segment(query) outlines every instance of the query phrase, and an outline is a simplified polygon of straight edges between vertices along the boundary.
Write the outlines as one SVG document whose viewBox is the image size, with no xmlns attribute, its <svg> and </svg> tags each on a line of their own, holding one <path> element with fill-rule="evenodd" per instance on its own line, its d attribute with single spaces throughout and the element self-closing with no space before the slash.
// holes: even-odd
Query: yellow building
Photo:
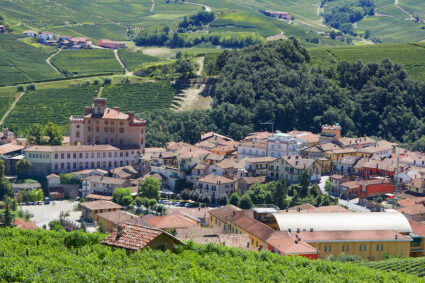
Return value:
<svg viewBox="0 0 425 283">
<path fill-rule="evenodd" d="M 411 225 L 413 233 L 411 236 L 413 241 L 411 242 L 410 249 L 410 256 L 412 257 L 416 257 L 425 256 L 425 224 L 423 224 L 419 222 L 411 220 L 408 221 Z"/>
<path fill-rule="evenodd" d="M 292 232 L 294 234 L 298 234 L 298 237 L 318 250 L 318 258 L 325 259 L 331 255 L 337 258 L 340 254 L 359 256 L 368 260 L 380 260 L 386 254 L 397 256 L 409 257 L 410 253 L 410 243 L 412 240 L 409 236 L 393 231 L 387 231 L 368 230 L 364 231 L 328 231 L 298 232 L 300 233 Z"/>
<path fill-rule="evenodd" d="M 103 200 L 97 200 L 99 201 L 94 201 L 81 203 L 82 217 L 83 221 L 85 221 L 91 223 L 96 223 L 98 220 L 97 214 L 107 212 L 116 211 L 121 210 L 122 206 L 112 202 Z"/>
<path fill-rule="evenodd" d="M 210 219 L 209 220 L 209 227 L 212 228 L 218 228 L 224 232 L 226 233 L 227 231 L 229 219 L 233 216 L 234 216 L 237 211 L 241 211 L 241 209 L 235 206 L 231 205 L 227 205 L 219 208 L 213 209 L 208 211 Z"/>
<path fill-rule="evenodd" d="M 338 149 L 325 152 L 325 157 L 331 160 L 332 162 L 342 158 L 346 156 L 358 156 L 357 150 L 353 148 L 344 148 L 342 149 Z"/>
</svg>

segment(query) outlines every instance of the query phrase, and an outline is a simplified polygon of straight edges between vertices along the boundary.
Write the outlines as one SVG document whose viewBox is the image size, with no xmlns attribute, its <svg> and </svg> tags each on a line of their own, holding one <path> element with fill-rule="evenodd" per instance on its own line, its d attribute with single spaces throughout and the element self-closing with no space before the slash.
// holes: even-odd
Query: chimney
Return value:
<svg viewBox="0 0 425 283">
<path fill-rule="evenodd" d="M 398 240 L 398 235 L 396 233 L 395 238 L 395 240 Z"/>
<path fill-rule="evenodd" d="M 235 212 L 237 211 L 232 211 L 232 216 L 235 216 Z"/>
<path fill-rule="evenodd" d="M 121 236 L 123 233 L 123 227 L 122 226 L 118 226 L 117 231 L 116 240 L 118 240 Z"/>
<path fill-rule="evenodd" d="M 132 123 L 133 122 L 135 117 L 135 112 L 133 111 L 129 111 L 128 113 L 129 119 Z"/>
</svg>

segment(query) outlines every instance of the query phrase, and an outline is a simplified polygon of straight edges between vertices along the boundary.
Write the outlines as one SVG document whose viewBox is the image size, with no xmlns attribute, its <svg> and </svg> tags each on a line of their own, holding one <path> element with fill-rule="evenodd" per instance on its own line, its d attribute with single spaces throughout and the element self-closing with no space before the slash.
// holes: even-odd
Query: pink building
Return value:
<svg viewBox="0 0 425 283">
<path fill-rule="evenodd" d="M 102 39 L 97 41 L 97 46 L 114 49 L 123 48 L 127 47 L 126 46 L 124 42 L 112 41 L 108 39 Z"/>
</svg>

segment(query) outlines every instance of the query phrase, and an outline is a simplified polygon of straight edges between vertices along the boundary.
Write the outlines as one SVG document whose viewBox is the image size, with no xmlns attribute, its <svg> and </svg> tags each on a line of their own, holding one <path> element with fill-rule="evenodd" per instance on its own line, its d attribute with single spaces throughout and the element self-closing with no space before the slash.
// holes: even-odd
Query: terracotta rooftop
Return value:
<svg viewBox="0 0 425 283">
<path fill-rule="evenodd" d="M 366 137 L 353 138 L 345 137 L 340 138 L 338 142 L 346 146 L 362 145 L 372 143 L 376 143 L 378 142 L 371 138 L 366 136 Z"/>
<path fill-rule="evenodd" d="M 85 202 L 80 204 L 81 206 L 82 207 L 83 207 L 90 210 L 94 210 L 115 209 L 121 209 L 122 207 L 122 206 L 112 202 L 103 200 L 99 200 L 97 201 Z"/>
<path fill-rule="evenodd" d="M 60 176 L 55 174 L 48 174 L 50 175 L 46 176 L 47 179 L 58 178 L 60 178 Z"/>
<path fill-rule="evenodd" d="M 409 221 L 409 222 L 412 228 L 412 232 L 415 234 L 420 235 L 424 237 L 425 237 L 425 224 L 416 221 L 410 220 Z"/>
<path fill-rule="evenodd" d="M 216 133 L 212 131 L 211 132 L 203 133 L 201 135 L 201 139 L 202 141 L 208 139 L 212 138 L 212 137 L 216 138 L 214 137 L 220 138 L 226 140 L 233 141 L 231 140 L 234 140 L 229 137 Z"/>
<path fill-rule="evenodd" d="M 116 185 L 121 186 L 119 185 L 123 185 L 128 181 L 125 179 L 108 177 L 104 176 L 92 175 L 94 176 L 89 176 L 85 178 L 86 181 L 91 182 L 106 184 Z"/>
<path fill-rule="evenodd" d="M 334 174 L 336 175 L 331 175 L 330 178 L 331 179 L 339 180 L 345 177 L 342 175 Z"/>
<path fill-rule="evenodd" d="M 394 159 L 387 158 L 382 160 L 373 159 L 369 159 L 363 166 L 365 168 L 376 168 L 380 170 L 395 171 L 395 170 L 397 166 L 397 161 Z M 401 164 L 399 164 L 399 167 L 405 167 L 405 165 Z"/>
<path fill-rule="evenodd" d="M 233 205 L 227 205 L 215 209 L 209 210 L 208 213 L 214 216 L 223 222 L 227 222 L 228 221 L 230 217 L 232 217 L 233 212 L 239 211 L 243 210 Z"/>
<path fill-rule="evenodd" d="M 17 228 L 20 228 L 24 230 L 35 230 L 37 229 L 36 224 L 32 222 L 28 222 L 18 218 L 15 218 L 15 224 Z"/>
<path fill-rule="evenodd" d="M 329 151 L 339 149 L 341 149 L 341 147 L 335 144 L 331 143 L 327 143 L 323 144 L 320 144 L 320 148 L 324 151 Z"/>
<path fill-rule="evenodd" d="M 245 215 L 242 210 L 241 212 L 237 212 L 236 211 L 235 216 L 230 217 L 229 222 L 240 228 L 259 239 L 265 241 L 271 236 L 275 230 L 271 228 L 263 223 L 253 218 L 246 215 Z"/>
<path fill-rule="evenodd" d="M 102 241 L 102 244 L 112 246 L 133 250 L 138 250 L 143 248 L 149 244 L 153 240 L 159 236 L 163 234 L 167 235 L 170 238 L 177 244 L 183 244 L 182 242 L 168 233 L 159 229 L 151 228 L 145 226 L 134 224 L 124 224 L 120 226 L 121 232 L 115 231 Z"/>
<path fill-rule="evenodd" d="M 96 194 L 89 194 L 85 196 L 86 199 L 99 200 L 112 201 L 113 197 L 111 196 L 102 195 Z"/>
<path fill-rule="evenodd" d="M 266 157 L 250 158 L 245 158 L 245 162 L 252 163 L 256 163 L 271 162 L 276 160 L 276 158 L 267 156 Z"/>
<path fill-rule="evenodd" d="M 413 195 L 413 198 L 406 199 L 400 200 L 399 199 L 398 204 L 402 207 L 408 207 L 413 206 L 417 204 L 425 203 L 425 197 L 414 197 Z"/>
<path fill-rule="evenodd" d="M 318 250 L 302 240 L 298 240 L 289 233 L 285 231 L 275 231 L 267 240 L 267 244 L 270 245 L 281 254 L 286 255 L 318 254 Z"/>
<path fill-rule="evenodd" d="M 227 169 L 234 168 L 237 162 L 236 160 L 229 158 L 227 158 L 221 161 L 222 162 L 217 163 L 217 166 L 223 169 Z"/>
<path fill-rule="evenodd" d="M 169 229 L 186 228 L 188 227 L 197 226 L 197 223 L 195 221 L 181 215 L 165 215 L 167 216 L 162 216 L 152 217 L 145 220 L 153 227 L 160 229 L 168 230 Z"/>
<path fill-rule="evenodd" d="M 328 206 L 321 206 L 316 208 L 321 212 L 351 212 L 351 211 L 341 206 L 337 205 L 332 205 Z"/>
<path fill-rule="evenodd" d="M 169 208 L 167 211 L 167 215 L 179 215 L 188 217 L 195 218 L 199 219 L 208 218 L 208 211 L 211 209 L 207 208 L 192 208 L 178 207 L 176 208 Z"/>
<path fill-rule="evenodd" d="M 303 158 L 300 156 L 283 156 L 282 159 L 284 160 L 290 165 L 296 169 L 307 169 L 311 167 L 314 164 L 315 160 L 313 159 Z"/>
<path fill-rule="evenodd" d="M 306 231 L 302 231 L 298 233 L 294 232 L 290 233 L 295 237 L 296 233 L 304 241 L 308 243 L 310 242 L 314 243 L 325 242 L 349 242 L 354 241 L 361 242 L 378 241 L 411 241 L 410 237 L 393 230 L 356 230 L 352 231 L 312 231 L 314 232 Z M 397 235 L 397 240 L 395 238 Z"/>
<path fill-rule="evenodd" d="M 287 133 L 292 136 L 307 142 L 310 143 L 318 143 L 319 141 L 320 136 L 319 134 L 315 134 L 311 132 L 307 131 L 297 131 L 295 130 Z"/>
<path fill-rule="evenodd" d="M 15 151 L 22 150 L 25 148 L 24 146 L 12 144 L 10 143 L 6 143 L 8 144 L 0 145 L 0 155 L 4 155 Z"/>
<path fill-rule="evenodd" d="M 396 210 L 404 214 L 411 215 L 420 215 L 425 216 L 425 205 L 424 203 L 420 203 L 412 206 L 404 207 Z"/>
<path fill-rule="evenodd" d="M 104 151 L 117 151 L 121 148 L 110 145 L 90 145 L 74 146 L 68 145 L 70 146 L 40 146 L 36 145 L 38 146 L 33 146 L 29 147 L 24 151 L 29 152 L 34 152 L 32 151 L 41 152 L 83 152 Z M 135 149 L 137 148 L 132 148 Z"/>
<path fill-rule="evenodd" d="M 227 184 L 236 182 L 234 180 L 230 179 L 220 176 L 214 174 L 210 174 L 199 179 L 198 182 L 204 183 L 215 184 Z"/>
<path fill-rule="evenodd" d="M 134 218 L 139 218 L 139 217 L 133 214 L 123 211 L 113 211 L 109 212 L 105 212 L 98 214 L 97 215 L 102 218 L 115 224 L 125 223 Z"/>
<path fill-rule="evenodd" d="M 345 156 L 342 158 L 337 159 L 334 163 L 348 165 L 354 165 L 358 159 L 358 157 L 356 156 Z"/>
<path fill-rule="evenodd" d="M 224 156 L 222 155 L 211 153 L 207 155 L 205 159 L 205 160 L 220 161 L 224 159 Z"/>
<path fill-rule="evenodd" d="M 247 184 L 249 184 L 264 183 L 266 180 L 266 176 L 260 176 L 256 177 L 243 177 L 238 180 L 239 182 L 243 181 Z"/>
</svg>

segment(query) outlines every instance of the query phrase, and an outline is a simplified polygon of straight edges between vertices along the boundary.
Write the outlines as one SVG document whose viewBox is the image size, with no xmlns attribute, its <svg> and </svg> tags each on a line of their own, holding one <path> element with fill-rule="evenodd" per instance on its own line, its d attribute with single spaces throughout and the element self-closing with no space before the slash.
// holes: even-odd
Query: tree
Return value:
<svg viewBox="0 0 425 283">
<path fill-rule="evenodd" d="M 19 178 L 22 178 L 25 174 L 30 168 L 31 166 L 31 162 L 24 158 L 24 159 L 19 160 L 16 164 L 16 170 Z"/>
<path fill-rule="evenodd" d="M 367 30 L 365 32 L 364 38 L 367 39 L 370 37 L 370 32 L 371 31 Z"/>
<path fill-rule="evenodd" d="M 226 205 L 227 203 L 227 198 L 225 194 L 221 194 L 217 196 L 216 201 L 218 204 L 222 205 Z"/>
<path fill-rule="evenodd" d="M 112 201 L 118 204 L 123 205 L 124 205 L 124 197 L 129 196 L 131 199 L 132 197 L 131 190 L 128 188 L 117 188 L 114 190 L 113 197 Z"/>
<path fill-rule="evenodd" d="M 44 130 L 45 135 L 48 137 L 47 145 L 61 145 L 63 140 L 63 137 L 60 129 L 59 126 L 51 122 L 48 122 Z"/>
<path fill-rule="evenodd" d="M 13 192 L 12 187 L 10 183 L 5 177 L 5 169 L 4 160 L 0 159 L 0 200 L 1 200 L 6 196 L 13 196 Z"/>
<path fill-rule="evenodd" d="M 127 195 L 123 197 L 122 200 L 122 205 L 126 207 L 127 207 L 131 204 L 133 200 L 132 196 L 129 196 Z"/>
<path fill-rule="evenodd" d="M 157 205 L 157 200 L 155 199 L 150 199 L 148 202 L 148 207 L 151 209 L 153 209 L 154 206 Z"/>
<path fill-rule="evenodd" d="M 48 223 L 48 225 L 51 231 L 52 230 L 56 231 L 60 231 L 64 230 L 63 226 L 61 224 L 60 220 L 53 220 Z"/>
<path fill-rule="evenodd" d="M 283 177 L 282 179 L 278 181 L 276 186 L 275 193 L 276 200 L 275 204 L 281 209 L 284 209 L 288 207 L 287 198 L 286 181 Z"/>
<path fill-rule="evenodd" d="M 138 195 L 135 199 L 135 202 L 137 207 L 141 207 L 143 203 L 143 201 L 141 197 L 139 196 Z"/>
<path fill-rule="evenodd" d="M 253 203 L 249 195 L 245 194 L 241 197 L 241 198 L 239 202 L 238 207 L 242 209 L 248 209 L 252 208 L 253 204 Z"/>
<path fill-rule="evenodd" d="M 142 200 L 142 204 L 147 210 L 149 206 L 149 199 L 147 197 L 143 197 Z"/>
<path fill-rule="evenodd" d="M 240 199 L 240 198 L 239 194 L 235 192 L 235 193 L 232 194 L 229 199 L 229 204 L 236 206 L 238 206 Z"/>
<path fill-rule="evenodd" d="M 29 130 L 27 137 L 28 143 L 31 145 L 39 145 L 44 144 L 43 133 L 43 129 L 42 125 L 38 124 L 33 124 Z"/>
<path fill-rule="evenodd" d="M 140 183 L 138 191 L 139 195 L 152 199 L 159 199 L 160 195 L 159 190 L 160 192 L 160 187 L 161 185 L 159 180 L 155 178 L 151 177 L 147 177 L 145 180 Z"/>
<path fill-rule="evenodd" d="M 6 227 L 10 227 L 12 225 L 13 221 L 13 216 L 10 211 L 9 206 L 10 205 L 6 205 L 6 207 L 4 213 L 4 223 Z"/>
<path fill-rule="evenodd" d="M 308 192 L 308 188 L 310 185 L 311 181 L 311 177 L 308 172 L 307 170 L 303 170 L 299 178 L 299 183 L 301 187 L 301 191 L 299 193 L 300 197 L 302 198 L 307 196 Z"/>
</svg>

